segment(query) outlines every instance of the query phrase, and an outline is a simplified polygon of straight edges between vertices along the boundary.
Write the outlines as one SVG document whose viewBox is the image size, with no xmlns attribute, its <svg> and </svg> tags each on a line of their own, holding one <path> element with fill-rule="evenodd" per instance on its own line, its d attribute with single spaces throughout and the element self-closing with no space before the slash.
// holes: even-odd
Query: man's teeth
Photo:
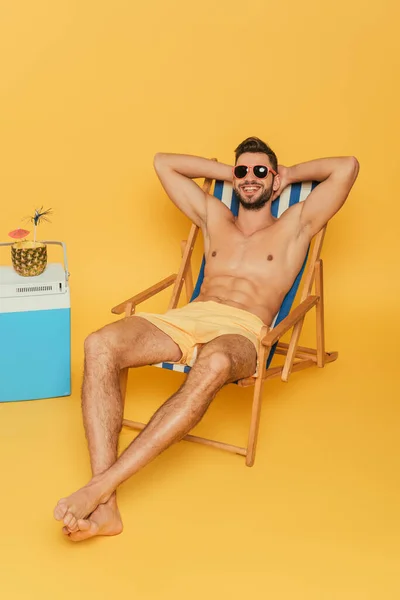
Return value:
<svg viewBox="0 0 400 600">
<path fill-rule="evenodd" d="M 260 188 L 257 186 L 246 186 L 242 188 L 244 189 L 242 190 L 247 191 L 255 191 Z"/>
</svg>

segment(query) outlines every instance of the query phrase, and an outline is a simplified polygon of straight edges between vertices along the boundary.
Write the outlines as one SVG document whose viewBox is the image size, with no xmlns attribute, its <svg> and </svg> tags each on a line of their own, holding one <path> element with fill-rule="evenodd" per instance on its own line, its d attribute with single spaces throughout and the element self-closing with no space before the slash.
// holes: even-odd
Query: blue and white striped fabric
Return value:
<svg viewBox="0 0 400 600">
<path fill-rule="evenodd" d="M 274 217 L 278 218 L 291 206 L 297 203 L 305 200 L 310 193 L 318 184 L 318 182 L 305 182 L 301 183 L 295 183 L 287 187 L 280 196 L 273 201 L 271 211 Z M 308 251 L 304 262 L 291 288 L 285 297 L 280 308 L 273 321 L 271 327 L 272 328 L 279 324 L 289 313 L 294 300 L 307 262 Z M 216 181 L 213 195 L 223 202 L 232 212 L 236 216 L 238 215 L 239 203 L 237 196 L 233 190 L 232 185 L 226 182 Z M 162 368 L 187 373 L 191 370 L 190 366 L 163 362 L 153 365 Z M 199 295 L 201 286 L 203 281 L 205 265 L 205 257 L 203 257 L 202 263 L 196 285 L 191 300 L 192 301 Z M 273 357 L 276 346 L 275 344 L 270 353 L 267 363 L 267 369 Z"/>
</svg>

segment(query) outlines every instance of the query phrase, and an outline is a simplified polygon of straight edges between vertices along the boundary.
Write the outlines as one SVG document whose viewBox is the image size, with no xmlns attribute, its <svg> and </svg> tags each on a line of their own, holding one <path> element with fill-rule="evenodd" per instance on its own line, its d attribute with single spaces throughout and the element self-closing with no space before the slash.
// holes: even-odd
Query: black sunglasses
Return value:
<svg viewBox="0 0 400 600">
<path fill-rule="evenodd" d="M 277 175 L 276 171 L 271 168 L 264 165 L 246 166 L 248 165 L 236 165 L 233 169 L 234 176 L 238 179 L 243 179 L 247 175 L 249 171 L 253 171 L 254 176 L 260 179 L 263 179 L 267 177 L 270 171 L 275 175 Z"/>
</svg>

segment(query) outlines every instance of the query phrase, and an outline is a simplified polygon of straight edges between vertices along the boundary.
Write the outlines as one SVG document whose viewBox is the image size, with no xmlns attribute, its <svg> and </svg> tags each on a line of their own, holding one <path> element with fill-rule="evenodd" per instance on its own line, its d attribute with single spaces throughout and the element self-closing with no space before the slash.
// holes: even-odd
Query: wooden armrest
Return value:
<svg viewBox="0 0 400 600">
<path fill-rule="evenodd" d="M 121 314 L 125 312 L 126 306 L 129 302 L 133 308 L 138 304 L 148 299 L 173 284 L 177 278 L 177 274 L 173 274 L 143 291 L 130 298 L 126 300 L 120 304 L 112 308 L 111 311 L 114 314 Z"/>
<path fill-rule="evenodd" d="M 278 340 L 308 312 L 311 308 L 315 306 L 320 299 L 320 296 L 308 296 L 308 298 L 301 303 L 284 319 L 275 327 L 268 332 L 265 336 L 261 338 L 261 344 L 270 347 Z"/>
</svg>

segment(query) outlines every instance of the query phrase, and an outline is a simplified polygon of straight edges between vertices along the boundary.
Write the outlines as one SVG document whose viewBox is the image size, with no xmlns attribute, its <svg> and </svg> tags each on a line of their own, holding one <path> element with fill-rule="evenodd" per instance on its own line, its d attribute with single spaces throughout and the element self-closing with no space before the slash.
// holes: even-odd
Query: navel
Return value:
<svg viewBox="0 0 400 600">
<path fill-rule="evenodd" d="M 212 252 L 212 257 L 215 257 L 217 254 L 217 252 L 215 251 Z"/>
<path fill-rule="evenodd" d="M 269 261 L 273 260 L 273 255 L 269 254 L 267 258 L 268 262 Z"/>
</svg>

